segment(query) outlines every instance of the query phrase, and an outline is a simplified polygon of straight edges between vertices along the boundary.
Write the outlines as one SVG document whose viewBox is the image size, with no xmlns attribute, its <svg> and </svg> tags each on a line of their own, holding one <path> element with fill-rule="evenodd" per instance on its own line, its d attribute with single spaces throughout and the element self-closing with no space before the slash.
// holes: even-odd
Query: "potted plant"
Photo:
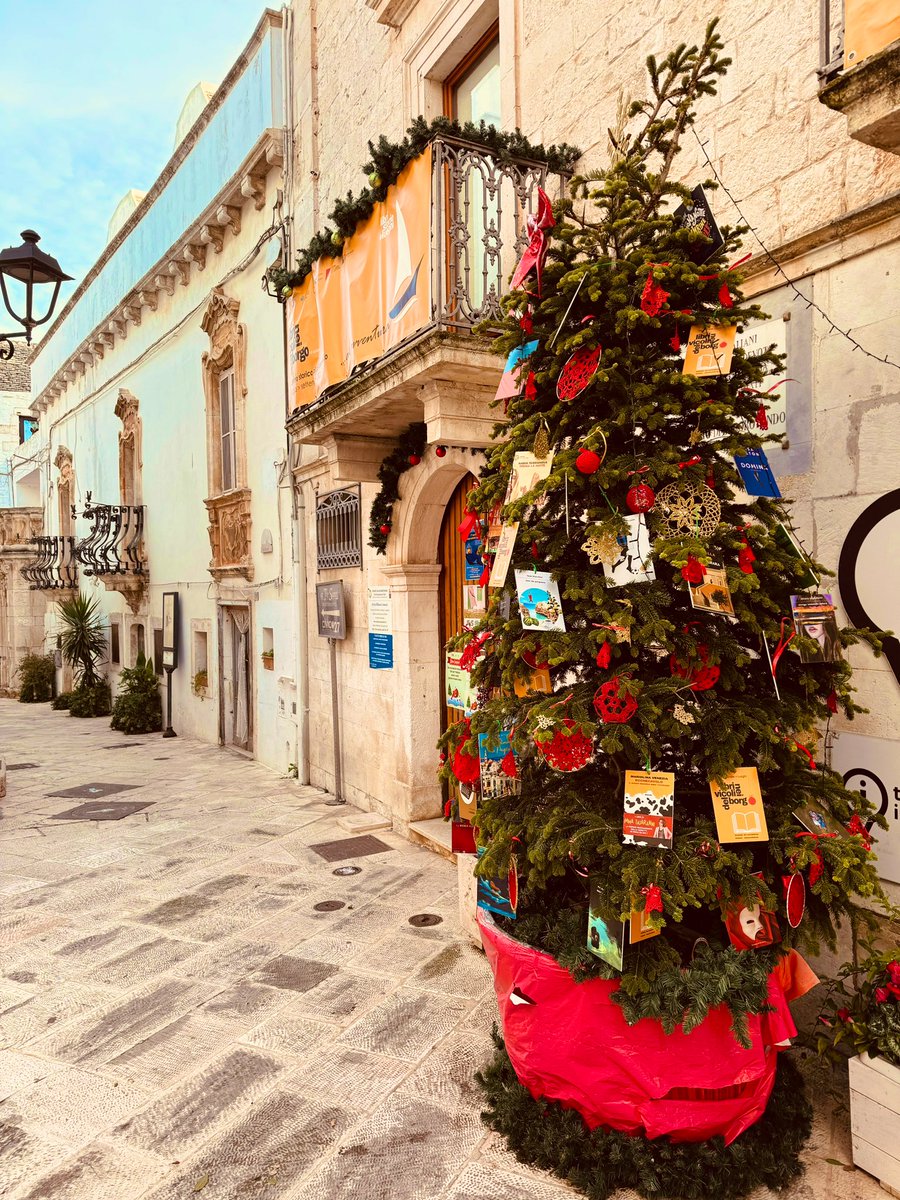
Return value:
<svg viewBox="0 0 900 1200">
<path fill-rule="evenodd" d="M 845 964 L 831 984 L 820 1016 L 817 1037 L 819 1051 L 833 1056 L 848 1052 L 853 1164 L 872 1174 L 896 1194 L 900 1193 L 900 1148 L 897 1131 L 900 1127 L 900 947 L 880 952 L 869 942 L 861 943 L 868 954 L 860 961 Z"/>
<path fill-rule="evenodd" d="M 272 671 L 274 668 L 274 649 L 263 650 L 261 657 L 264 669 Z"/>
<path fill-rule="evenodd" d="M 158 677 L 155 672 L 152 660 L 139 653 L 134 667 L 123 669 L 120 676 L 119 688 L 112 714 L 111 728 L 129 734 L 148 733 L 160 730 L 162 726 L 162 716 Z"/>
<path fill-rule="evenodd" d="M 203 699 L 207 695 L 208 685 L 208 671 L 204 669 L 196 672 L 193 678 L 192 685 L 193 694 Z"/>
<path fill-rule="evenodd" d="M 61 626 L 59 645 L 63 658 L 74 669 L 76 684 L 68 705 L 72 717 L 89 717 L 109 715 L 111 707 L 110 687 L 97 669 L 107 653 L 105 623 L 101 615 L 97 598 L 80 593 L 57 603 L 57 611 Z"/>
</svg>

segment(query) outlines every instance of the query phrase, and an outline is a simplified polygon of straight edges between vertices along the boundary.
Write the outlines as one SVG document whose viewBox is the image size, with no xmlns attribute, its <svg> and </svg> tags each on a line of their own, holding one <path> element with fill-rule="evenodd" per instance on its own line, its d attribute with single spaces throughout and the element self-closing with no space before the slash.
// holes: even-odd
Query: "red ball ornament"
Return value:
<svg viewBox="0 0 900 1200">
<path fill-rule="evenodd" d="M 576 459 L 575 465 L 577 470 L 584 475 L 588 475 L 592 474 L 600 467 L 602 460 L 596 452 L 588 449 L 583 449 Z"/>
<path fill-rule="evenodd" d="M 379 530 L 381 534 L 387 536 L 391 532 L 391 528 L 390 524 L 385 523 L 380 526 Z"/>
<path fill-rule="evenodd" d="M 548 765 L 561 772 L 569 772 L 579 770 L 586 766 L 593 754 L 593 741 L 576 728 L 573 720 L 565 719 L 549 742 L 534 742 Z"/>
<path fill-rule="evenodd" d="M 681 570 L 681 574 L 683 579 L 690 584 L 699 584 L 703 582 L 705 571 L 703 564 L 693 556 L 689 556 L 686 564 Z"/>
<path fill-rule="evenodd" d="M 609 642 L 604 642 L 601 646 L 597 653 L 596 660 L 596 665 L 602 669 L 607 669 L 611 662 L 611 648 Z"/>
<path fill-rule="evenodd" d="M 549 663 L 545 656 L 546 652 L 541 648 L 537 648 L 539 649 L 523 651 L 521 656 L 524 662 L 533 670 L 538 671 L 542 671 L 549 668 Z"/>
<path fill-rule="evenodd" d="M 622 680 L 617 676 L 604 683 L 597 691 L 593 699 L 594 708 L 601 720 L 605 723 L 626 723 L 637 712 L 638 704 L 634 696 L 620 691 Z"/>
<path fill-rule="evenodd" d="M 408 460 L 409 465 L 412 466 L 418 465 L 421 461 L 421 457 L 415 453 L 409 455 Z"/>
<path fill-rule="evenodd" d="M 442 445 L 438 445 L 435 450 L 436 457 L 442 458 L 446 456 L 447 450 L 446 446 Z"/>
<path fill-rule="evenodd" d="M 649 511 L 655 502 L 655 493 L 646 483 L 638 483 L 630 488 L 626 495 L 626 504 L 632 513 L 641 513 Z"/>
<path fill-rule="evenodd" d="M 697 692 L 710 689 L 716 684 L 720 676 L 720 667 L 707 665 L 708 653 L 707 646 L 700 644 L 697 648 L 697 653 L 703 665 L 697 668 L 693 668 L 682 663 L 674 653 L 669 657 L 670 671 L 672 675 L 690 681 L 690 690 Z"/>
<path fill-rule="evenodd" d="M 464 748 L 472 741 L 471 737 L 467 737 L 456 749 L 451 768 L 454 775 L 461 783 L 473 784 L 480 778 L 480 762 L 477 753 L 473 754 L 467 753 Z"/>
</svg>

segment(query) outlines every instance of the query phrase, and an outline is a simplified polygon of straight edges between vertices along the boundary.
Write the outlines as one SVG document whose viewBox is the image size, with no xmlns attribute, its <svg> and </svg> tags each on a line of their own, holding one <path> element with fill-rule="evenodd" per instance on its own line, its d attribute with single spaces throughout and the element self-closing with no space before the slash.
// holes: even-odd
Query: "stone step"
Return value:
<svg viewBox="0 0 900 1200">
<path fill-rule="evenodd" d="M 419 844 L 452 862 L 456 862 L 457 856 L 451 849 L 451 824 L 439 817 L 410 823 L 408 828 L 410 841 Z"/>
</svg>

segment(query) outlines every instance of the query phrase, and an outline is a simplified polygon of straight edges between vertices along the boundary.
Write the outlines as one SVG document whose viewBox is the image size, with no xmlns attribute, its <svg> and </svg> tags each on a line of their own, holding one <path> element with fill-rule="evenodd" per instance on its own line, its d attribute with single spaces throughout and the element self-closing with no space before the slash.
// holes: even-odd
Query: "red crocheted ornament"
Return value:
<svg viewBox="0 0 900 1200">
<path fill-rule="evenodd" d="M 594 708 L 601 720 L 605 723 L 627 723 L 635 713 L 638 707 L 637 701 L 634 696 L 624 692 L 620 692 L 621 678 L 617 676 L 604 683 L 597 691 L 593 699 Z"/>
<path fill-rule="evenodd" d="M 696 692 L 708 690 L 716 684 L 720 676 L 720 667 L 707 665 L 708 651 L 706 645 L 697 645 L 697 652 L 703 666 L 693 668 L 682 663 L 674 652 L 670 657 L 669 662 L 671 675 L 690 681 L 690 690 Z"/>
<path fill-rule="evenodd" d="M 656 317 L 663 309 L 670 295 L 661 285 L 654 280 L 651 272 L 647 277 L 643 290 L 640 303 L 641 310 L 651 317 Z"/>
<path fill-rule="evenodd" d="M 649 511 L 655 502 L 655 493 L 647 484 L 639 483 L 630 488 L 626 495 L 626 504 L 632 513 L 641 513 Z"/>
<path fill-rule="evenodd" d="M 662 913 L 664 911 L 661 890 L 657 884 L 651 884 L 641 888 L 641 892 L 646 898 L 644 912 L 649 913 L 658 912 Z"/>
<path fill-rule="evenodd" d="M 575 465 L 578 471 L 585 475 L 589 475 L 595 472 L 601 464 L 602 460 L 600 456 L 594 451 L 587 449 L 583 449 L 576 458 Z"/>
<path fill-rule="evenodd" d="M 570 401 L 577 397 L 588 385 L 595 374 L 601 355 L 601 346 L 592 348 L 582 347 L 573 352 L 565 364 L 558 378 L 556 389 L 558 399 L 566 401 Z"/>
<path fill-rule="evenodd" d="M 593 753 L 593 741 L 576 728 L 573 720 L 567 718 L 555 732 L 553 738 L 548 742 L 539 742 L 535 743 L 548 765 L 561 772 L 570 772 L 580 770 L 588 763 Z"/>
<path fill-rule="evenodd" d="M 480 778 L 480 764 L 478 755 L 468 753 L 464 749 L 472 740 L 471 736 L 460 743 L 455 752 L 451 768 L 455 776 L 462 783 L 473 784 Z"/>
</svg>

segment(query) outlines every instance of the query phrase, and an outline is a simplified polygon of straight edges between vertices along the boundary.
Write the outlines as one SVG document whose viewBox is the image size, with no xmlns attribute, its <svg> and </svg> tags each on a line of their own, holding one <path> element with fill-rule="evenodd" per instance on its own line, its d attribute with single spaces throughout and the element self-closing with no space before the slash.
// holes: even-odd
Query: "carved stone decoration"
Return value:
<svg viewBox="0 0 900 1200">
<path fill-rule="evenodd" d="M 40 508 L 0 508 L 0 548 L 16 546 L 30 546 L 31 540 L 41 534 L 43 526 L 43 514 Z"/>
<path fill-rule="evenodd" d="M 205 500 L 209 521 L 209 533 L 212 556 L 209 568 L 210 574 L 217 580 L 242 576 L 249 581 L 254 577 L 251 551 L 251 492 L 247 487 Z"/>
<path fill-rule="evenodd" d="M 216 214 L 216 220 L 219 225 L 225 227 L 229 227 L 233 235 L 239 235 L 241 226 L 241 212 L 240 208 L 234 205 L 223 204 L 218 207 Z"/>
<path fill-rule="evenodd" d="M 224 229 L 218 225 L 207 225 L 202 226 L 200 232 L 200 240 L 203 244 L 212 245 L 215 252 L 218 253 L 222 252 L 224 241 Z"/>
<path fill-rule="evenodd" d="M 164 290 L 170 298 L 174 294 L 175 280 L 171 274 L 156 274 L 154 281 L 160 290 Z"/>
<path fill-rule="evenodd" d="M 119 433 L 119 472 L 120 504 L 125 505 L 140 505 L 142 501 L 142 422 L 139 413 L 139 401 L 133 394 L 125 389 L 120 389 L 115 407 L 115 415 L 122 423 L 122 428 Z"/>
<path fill-rule="evenodd" d="M 184 260 L 188 263 L 192 262 L 196 264 L 199 271 L 201 271 L 205 268 L 206 260 L 206 246 L 199 242 L 197 243 L 190 243 L 185 246 L 183 254 Z"/>
<path fill-rule="evenodd" d="M 266 190 L 266 182 L 264 174 L 250 173 L 242 177 L 241 186 L 242 195 L 253 200 L 255 209 L 259 211 L 265 206 Z"/>
</svg>

